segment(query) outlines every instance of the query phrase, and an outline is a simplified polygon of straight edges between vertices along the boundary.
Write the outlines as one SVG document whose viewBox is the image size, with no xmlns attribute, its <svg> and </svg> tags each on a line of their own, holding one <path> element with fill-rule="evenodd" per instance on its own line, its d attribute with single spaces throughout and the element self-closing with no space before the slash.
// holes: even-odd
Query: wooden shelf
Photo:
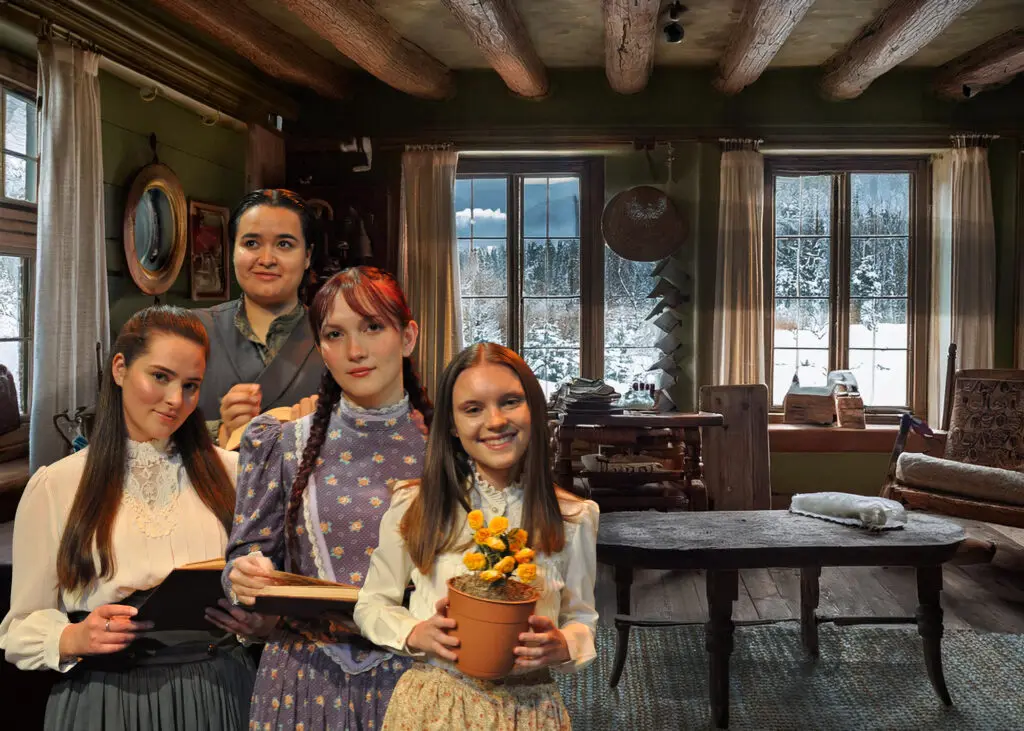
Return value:
<svg viewBox="0 0 1024 731">
<path fill-rule="evenodd" d="M 864 429 L 853 429 L 823 426 L 784 424 L 768 424 L 770 451 L 776 453 L 852 452 L 871 453 L 891 453 L 900 427 L 896 425 L 869 425 Z M 929 444 L 918 434 L 910 432 L 905 451 L 934 453 L 942 449 L 943 439 L 935 439 L 934 446 Z"/>
</svg>

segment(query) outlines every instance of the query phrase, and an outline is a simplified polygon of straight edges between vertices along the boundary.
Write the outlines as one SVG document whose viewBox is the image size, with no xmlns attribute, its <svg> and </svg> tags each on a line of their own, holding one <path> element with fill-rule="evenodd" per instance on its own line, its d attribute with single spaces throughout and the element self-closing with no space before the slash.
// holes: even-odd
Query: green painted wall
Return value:
<svg viewBox="0 0 1024 731">
<path fill-rule="evenodd" d="M 100 73 L 106 248 L 112 331 L 116 333 L 127 319 L 138 310 L 153 303 L 155 299 L 141 293 L 130 277 L 124 252 L 122 230 L 125 200 L 135 172 L 152 161 L 149 139 L 151 132 L 156 134 L 158 159 L 177 174 L 188 199 L 232 207 L 244 193 L 246 138 L 244 134 L 219 126 L 204 126 L 198 115 L 159 97 L 151 102 L 143 102 L 137 88 L 106 73 Z M 187 262 L 172 288 L 160 298 L 162 303 L 190 307 L 207 306 L 213 302 L 195 302 L 190 299 Z M 232 281 L 232 295 L 238 294 L 237 285 Z"/>
</svg>

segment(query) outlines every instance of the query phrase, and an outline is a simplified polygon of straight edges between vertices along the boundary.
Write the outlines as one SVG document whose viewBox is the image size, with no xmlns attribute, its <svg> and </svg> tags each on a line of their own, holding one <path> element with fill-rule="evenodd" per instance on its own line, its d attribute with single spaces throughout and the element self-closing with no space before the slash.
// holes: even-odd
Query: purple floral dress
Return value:
<svg viewBox="0 0 1024 731">
<path fill-rule="evenodd" d="M 426 442 L 420 414 L 410 408 L 407 398 L 392 407 L 373 411 L 359 409 L 343 398 L 332 414 L 327 435 L 304 496 L 297 523 L 302 555 L 286 559 L 286 543 L 283 527 L 287 500 L 308 434 L 312 416 L 282 424 L 272 417 L 258 416 L 246 431 L 241 444 L 234 525 L 228 544 L 228 564 L 223 575 L 226 592 L 230 595 L 229 575 L 232 559 L 259 550 L 275 567 L 338 582 L 362 586 L 377 541 L 380 520 L 390 504 L 390 488 L 396 481 L 420 477 Z M 380 728 L 394 686 L 412 661 L 382 649 L 358 635 L 341 635 L 335 643 L 301 634 L 286 620 L 269 638 L 263 651 L 252 697 L 249 728 L 255 731 L 351 731 Z"/>
</svg>

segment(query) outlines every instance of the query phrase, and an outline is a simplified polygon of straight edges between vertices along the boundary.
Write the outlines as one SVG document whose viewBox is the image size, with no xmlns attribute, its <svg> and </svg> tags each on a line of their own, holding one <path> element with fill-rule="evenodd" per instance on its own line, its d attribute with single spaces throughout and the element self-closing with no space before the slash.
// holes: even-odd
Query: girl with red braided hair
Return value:
<svg viewBox="0 0 1024 731">
<path fill-rule="evenodd" d="M 276 568 L 361 587 L 377 540 L 380 520 L 390 504 L 390 488 L 398 481 L 420 476 L 432 409 L 409 360 L 419 333 L 400 287 L 391 276 L 373 267 L 354 267 L 333 276 L 318 293 L 308 313 L 315 343 L 326 365 L 314 414 L 283 424 L 267 414 L 254 419 L 242 437 L 234 528 L 228 542 L 225 588 L 235 603 L 251 606 L 256 591 L 271 583 L 268 572 Z M 392 691 L 411 660 L 392 654 L 356 634 L 283 617 L 271 632 L 263 651 L 251 702 L 250 728 L 379 729 Z"/>
</svg>

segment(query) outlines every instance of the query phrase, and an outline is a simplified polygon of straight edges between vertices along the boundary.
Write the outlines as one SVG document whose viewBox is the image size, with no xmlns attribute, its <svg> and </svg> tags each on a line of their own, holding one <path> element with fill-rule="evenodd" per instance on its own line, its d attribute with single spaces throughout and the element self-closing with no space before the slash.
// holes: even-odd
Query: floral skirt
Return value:
<svg viewBox="0 0 1024 731">
<path fill-rule="evenodd" d="M 372 669 L 360 674 L 348 674 L 328 656 L 320 644 L 285 631 L 278 631 L 264 647 L 251 700 L 249 728 L 253 731 L 359 731 L 380 729 L 389 700 L 399 678 L 413 662 L 407 658 L 393 656 Z"/>
<path fill-rule="evenodd" d="M 416 662 L 401 678 L 392 696 L 383 724 L 384 731 L 446 731 L 450 729 L 463 729 L 467 731 L 571 731 L 571 722 L 556 685 L 546 673 L 532 683 L 527 677 L 517 682 L 496 683 L 472 678 L 421 662 Z"/>
</svg>

